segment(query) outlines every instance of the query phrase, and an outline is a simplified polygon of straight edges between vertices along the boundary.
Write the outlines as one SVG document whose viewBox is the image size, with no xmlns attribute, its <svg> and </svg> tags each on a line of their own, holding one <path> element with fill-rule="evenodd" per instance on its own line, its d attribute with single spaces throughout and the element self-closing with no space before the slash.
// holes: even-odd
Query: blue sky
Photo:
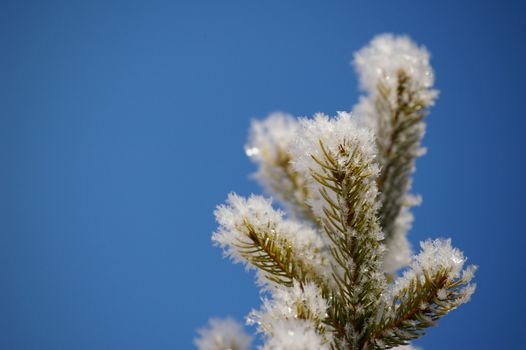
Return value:
<svg viewBox="0 0 526 350">
<path fill-rule="evenodd" d="M 518 1 L 262 1 L 2 1 L 0 7 L 0 349 L 191 349 L 196 328 L 203 326 L 211 315 L 241 318 L 260 302 L 252 275 L 221 257 L 220 250 L 211 246 L 210 236 L 215 227 L 212 211 L 233 190 L 244 195 L 260 190 L 247 176 L 255 169 L 242 152 L 250 120 L 280 109 L 298 115 L 349 110 L 358 98 L 356 78 L 349 64 L 353 53 L 380 32 L 407 34 L 430 49 L 441 96 L 431 114 L 425 144 L 430 152 L 418 161 L 414 190 L 425 198 L 422 206 L 416 209 L 416 221 L 410 237 L 413 244 L 428 237 L 450 237 L 480 269 L 477 277 L 478 289 L 471 302 L 448 315 L 418 343 L 425 349 L 519 349 L 526 309 L 523 216 L 525 164 L 524 84 L 526 80 L 526 27 L 524 2 Z"/>
</svg>

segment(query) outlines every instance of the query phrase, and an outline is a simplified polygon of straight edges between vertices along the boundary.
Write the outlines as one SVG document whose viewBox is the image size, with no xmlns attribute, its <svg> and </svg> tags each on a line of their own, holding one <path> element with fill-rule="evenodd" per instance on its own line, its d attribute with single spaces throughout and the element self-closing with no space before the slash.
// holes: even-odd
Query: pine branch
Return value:
<svg viewBox="0 0 526 350">
<path fill-rule="evenodd" d="M 330 283 L 322 274 L 318 273 L 319 268 L 306 263 L 298 258 L 293 244 L 277 232 L 274 227 L 269 227 L 265 230 L 257 230 L 251 225 L 245 222 L 245 227 L 238 230 L 247 230 L 247 236 L 252 243 L 248 245 L 244 240 L 234 244 L 238 250 L 239 254 L 253 266 L 261 270 L 266 279 L 279 285 L 292 288 L 298 283 L 302 291 L 307 284 L 312 283 L 318 288 L 321 298 L 331 301 L 330 307 L 322 318 L 318 315 L 313 314 L 307 305 L 301 302 L 290 305 L 295 311 L 294 318 L 298 320 L 310 320 L 314 322 L 318 333 L 322 335 L 327 332 L 327 326 L 338 331 L 345 337 L 345 324 L 342 318 L 331 317 L 332 311 L 339 314 L 346 309 L 339 301 L 341 297 L 330 287 Z M 321 251 L 313 251 L 312 254 L 321 255 Z"/>
<path fill-rule="evenodd" d="M 377 144 L 382 170 L 378 180 L 378 187 L 380 192 L 381 208 L 379 214 L 386 241 L 390 240 L 394 233 L 396 220 L 405 204 L 405 197 L 411 186 L 411 177 L 415 167 L 415 160 L 423 152 L 420 145 L 424 130 L 423 120 L 427 115 L 428 102 L 418 97 L 420 91 L 414 89 L 411 79 L 402 69 L 397 72 L 397 80 L 396 91 L 391 91 L 380 79 L 377 86 L 376 110 L 379 115 L 389 115 L 379 118 L 385 122 L 379 124 L 377 132 Z"/>
<path fill-rule="evenodd" d="M 274 113 L 264 120 L 253 120 L 249 140 L 246 149 L 246 153 L 259 167 L 255 177 L 268 193 L 275 197 L 287 207 L 292 215 L 299 219 L 308 220 L 318 226 L 319 222 L 308 204 L 311 194 L 305 177 L 294 169 L 291 163 L 290 147 L 299 130 L 299 124 L 297 120 L 289 115 L 281 113 Z"/>
<path fill-rule="evenodd" d="M 436 321 L 463 303 L 468 301 L 475 288 L 470 282 L 474 276 L 476 266 L 470 266 L 461 271 L 466 259 L 461 251 L 452 247 L 450 239 L 421 242 L 422 252 L 413 258 L 410 268 L 394 284 L 393 296 L 386 303 L 386 312 L 378 317 L 369 329 L 367 337 L 372 348 L 383 349 L 404 344 L 425 334 L 425 329 L 435 325 Z"/>
<path fill-rule="evenodd" d="M 315 268 L 295 258 L 297 256 L 291 243 L 276 231 L 272 224 L 269 224 L 266 230 L 257 230 L 249 222 L 245 222 L 243 228 L 239 228 L 240 231 L 244 231 L 249 241 L 243 240 L 239 240 L 234 244 L 238 249 L 239 254 L 255 267 L 265 272 L 264 277 L 273 282 L 291 287 L 294 279 L 303 284 L 307 279 L 309 275 L 315 275 Z"/>
<path fill-rule="evenodd" d="M 447 269 L 441 269 L 435 272 L 424 270 L 423 274 L 413 277 L 407 286 L 400 289 L 392 299 L 390 308 L 392 312 L 389 316 L 373 328 L 369 337 L 370 343 L 378 349 L 386 349 L 405 344 L 424 335 L 426 328 L 436 325 L 436 321 L 466 301 L 473 290 L 469 283 L 468 276 L 456 279 L 451 279 L 451 271 Z"/>
<path fill-rule="evenodd" d="M 328 268 L 327 256 L 322 251 L 323 243 L 317 233 L 310 227 L 291 220 L 285 220 L 281 211 L 272 209 L 271 201 L 259 196 L 251 196 L 247 200 L 232 193 L 227 200 L 227 205 L 222 205 L 218 207 L 215 214 L 220 226 L 213 236 L 213 240 L 225 249 L 225 253 L 237 262 L 243 262 L 260 271 L 259 276 L 268 281 L 289 287 L 293 285 L 293 281 L 297 281 L 302 285 L 309 281 L 315 282 L 323 289 L 327 289 L 324 269 Z"/>
<path fill-rule="evenodd" d="M 321 186 L 319 192 L 325 203 L 323 209 L 324 215 L 322 219 L 323 229 L 332 243 L 331 253 L 339 268 L 332 274 L 339 288 L 339 304 L 334 304 L 327 323 L 334 327 L 348 343 L 358 349 L 365 340 L 363 336 L 367 321 L 376 311 L 376 306 L 382 291 L 383 283 L 379 269 L 380 248 L 378 236 L 379 228 L 376 219 L 375 197 L 367 194 L 376 192 L 375 175 L 371 170 L 371 163 L 362 152 L 358 145 L 343 143 L 338 146 L 337 155 L 327 149 L 320 139 L 319 144 L 323 158 L 312 157 L 319 168 L 311 172 L 313 177 Z"/>
<path fill-rule="evenodd" d="M 367 94 L 360 98 L 359 102 L 352 111 L 363 123 L 374 131 L 378 151 L 377 160 L 381 169 L 378 179 L 379 199 L 379 219 L 385 238 L 386 253 L 384 257 L 384 269 L 387 274 L 392 274 L 409 262 L 411 253 L 410 244 L 406 237 L 413 220 L 410 208 L 418 204 L 421 199 L 410 194 L 412 178 L 415 167 L 415 159 L 425 153 L 420 144 L 425 131 L 424 120 L 438 93 L 433 87 L 434 79 L 433 69 L 429 63 L 430 56 L 427 50 L 414 44 L 409 38 L 385 34 L 377 37 L 369 44 L 355 54 L 353 62 L 359 76 L 360 87 Z"/>
<path fill-rule="evenodd" d="M 417 46 L 406 37 L 380 35 L 355 55 L 354 63 L 357 68 L 362 89 L 367 92 L 355 109 L 355 114 L 364 118 L 358 121 L 342 111 L 333 119 L 322 114 L 298 121 L 287 115 L 276 113 L 263 121 L 254 121 L 246 152 L 259 166 L 256 176 L 266 189 L 282 201 L 295 217 L 308 223 L 284 219 L 284 212 L 273 209 L 270 201 L 256 195 L 246 199 L 231 193 L 225 205 L 219 205 L 215 213 L 220 226 L 212 238 L 235 261 L 257 270 L 265 292 L 261 309 L 252 311 L 247 320 L 266 336 L 262 349 L 343 350 L 382 350 L 400 346 L 420 337 L 443 316 L 469 299 L 475 288 L 470 282 L 476 268 L 472 266 L 462 270 L 466 260 L 462 252 L 452 247 L 449 239 L 421 242 L 422 252 L 413 257 L 409 268 L 398 279 L 393 272 L 409 263 L 411 252 L 406 236 L 413 219 L 410 209 L 416 202 L 409 193 L 416 160 L 423 152 L 421 142 L 425 129 L 424 121 L 437 93 L 432 87 L 434 78 L 427 49 Z M 215 341 L 213 337 L 221 332 L 214 331 L 196 342 L 201 349 Z"/>
<path fill-rule="evenodd" d="M 265 161 L 260 164 L 260 168 L 256 178 L 260 179 L 269 192 L 277 196 L 281 202 L 285 203 L 291 210 L 295 216 L 301 219 L 306 219 L 318 225 L 318 219 L 313 213 L 311 207 L 307 204 L 311 196 L 308 186 L 306 184 L 306 179 L 292 167 L 290 154 L 279 146 L 275 146 L 275 156 L 264 154 Z"/>
</svg>

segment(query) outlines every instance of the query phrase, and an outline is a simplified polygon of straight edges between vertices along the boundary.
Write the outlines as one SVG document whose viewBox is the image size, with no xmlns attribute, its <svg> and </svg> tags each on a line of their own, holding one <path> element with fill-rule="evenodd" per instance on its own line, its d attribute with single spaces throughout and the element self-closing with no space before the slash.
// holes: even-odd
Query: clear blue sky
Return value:
<svg viewBox="0 0 526 350">
<path fill-rule="evenodd" d="M 349 110 L 357 99 L 356 78 L 349 64 L 352 54 L 380 32 L 406 33 L 430 49 L 441 96 L 430 118 L 425 143 L 430 152 L 417 163 L 415 190 L 424 196 L 410 240 L 415 243 L 428 237 L 449 236 L 480 269 L 477 279 L 478 289 L 471 303 L 447 316 L 418 343 L 427 350 L 452 349 L 519 349 L 524 335 L 525 239 L 524 225 L 525 161 L 526 4 L 522 1 L 320 1 L 5 1 L 0 8 L 0 349 L 78 350 L 189 349 L 197 328 L 206 324 L 208 317 L 232 315 L 240 320 L 260 299 L 251 274 L 221 258 L 220 250 L 211 246 L 210 236 L 215 227 L 212 211 L 233 190 L 243 194 L 260 191 L 247 175 L 255 169 L 242 152 L 250 119 L 279 109 L 298 115 Z"/>
</svg>

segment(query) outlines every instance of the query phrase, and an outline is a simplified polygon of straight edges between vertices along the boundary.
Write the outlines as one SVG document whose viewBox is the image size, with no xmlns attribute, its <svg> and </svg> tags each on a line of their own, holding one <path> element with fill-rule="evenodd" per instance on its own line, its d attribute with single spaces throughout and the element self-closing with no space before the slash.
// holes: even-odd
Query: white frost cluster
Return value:
<svg viewBox="0 0 526 350">
<path fill-rule="evenodd" d="M 458 277 L 463 267 L 466 260 L 463 254 L 463 252 L 456 248 L 452 247 L 451 243 L 451 239 L 436 239 L 423 241 L 420 245 L 422 250 L 421 253 L 415 256 L 411 265 L 412 270 L 416 272 L 429 271 L 432 273 L 436 272 L 442 269 L 446 269 L 450 271 L 450 276 L 454 278 Z"/>
<path fill-rule="evenodd" d="M 230 193 L 225 204 L 219 205 L 214 213 L 219 226 L 218 230 L 213 234 L 212 238 L 213 242 L 225 249 L 225 253 L 237 263 L 244 260 L 236 251 L 235 246 L 238 242 L 247 242 L 247 233 L 246 222 L 249 222 L 255 229 L 262 228 L 266 229 L 269 224 L 274 226 L 281 222 L 284 213 L 278 210 L 274 210 L 271 205 L 271 200 L 265 198 L 261 196 L 252 195 L 247 199 L 241 197 L 234 193 Z"/>
<path fill-rule="evenodd" d="M 248 224 L 257 232 L 271 232 L 276 235 L 277 240 L 286 239 L 294 249 L 295 258 L 317 269 L 324 270 L 329 269 L 326 259 L 321 252 L 323 248 L 323 241 L 316 231 L 310 226 L 296 221 L 285 219 L 283 211 L 274 209 L 272 205 L 272 201 L 261 196 L 252 195 L 247 199 L 232 193 L 228 196 L 226 205 L 219 205 L 215 212 L 216 219 L 220 226 L 217 231 L 213 234 L 212 239 L 216 244 L 223 248 L 227 256 L 231 257 L 236 262 L 246 262 L 239 253 L 237 247 L 238 243 L 252 243 L 248 237 Z M 265 278 L 260 278 L 260 283 L 265 283 Z"/>
<path fill-rule="evenodd" d="M 418 278 L 423 282 L 425 281 L 425 273 L 432 275 L 441 270 L 448 270 L 447 278 L 450 282 L 458 278 L 462 278 L 467 285 L 463 290 L 464 295 L 459 304 L 468 302 L 475 289 L 475 285 L 469 284 L 473 277 L 476 270 L 476 266 L 472 265 L 463 270 L 466 259 L 463 252 L 451 246 L 451 239 L 436 239 L 434 240 L 427 240 L 420 243 L 422 251 L 418 255 L 414 256 L 408 270 L 396 281 L 395 288 L 395 292 L 407 287 L 413 279 Z M 439 291 L 439 297 L 445 298 L 445 291 Z"/>
<path fill-rule="evenodd" d="M 271 113 L 265 120 L 252 120 L 249 139 L 245 149 L 246 154 L 258 165 L 258 170 L 253 176 L 263 188 L 266 193 L 272 196 L 285 206 L 290 215 L 301 219 L 309 215 L 309 210 L 305 205 L 305 199 L 310 196 L 306 188 L 306 181 L 304 177 L 294 172 L 290 163 L 290 148 L 293 141 L 299 136 L 300 126 L 298 120 L 290 115 L 279 112 Z"/>
<path fill-rule="evenodd" d="M 398 71 L 402 70 L 411 77 L 416 89 L 415 90 L 431 88 L 434 82 L 434 72 L 429 62 L 430 55 L 426 48 L 417 46 L 408 36 L 396 36 L 392 34 L 382 34 L 377 36 L 365 47 L 355 53 L 353 63 L 358 74 L 361 88 L 365 91 L 375 93 L 379 79 L 383 79 L 387 87 L 394 87 L 396 83 Z M 432 98 L 437 95 L 435 92 L 428 96 Z"/>
<path fill-rule="evenodd" d="M 263 162 L 269 158 L 276 158 L 278 150 L 288 150 L 292 141 L 296 138 L 299 128 L 299 124 L 295 117 L 288 114 L 280 112 L 274 112 L 263 120 L 253 120 L 251 126 L 249 140 L 245 148 L 245 153 L 255 161 L 259 163 Z"/>
<path fill-rule="evenodd" d="M 268 335 L 265 344 L 260 350 L 329 350 L 330 348 L 328 343 L 317 332 L 314 323 L 308 320 L 288 319 L 276 321 L 273 325 L 273 329 L 272 333 Z"/>
<path fill-rule="evenodd" d="M 389 99 L 392 103 L 396 103 L 396 89 L 398 82 L 398 71 L 403 71 L 410 79 L 409 87 L 426 106 L 431 106 L 438 95 L 438 91 L 432 88 L 434 81 L 434 73 L 429 61 L 431 54 L 423 47 L 418 47 L 408 36 L 396 36 L 392 34 L 382 34 L 374 38 L 370 44 L 355 53 L 353 63 L 359 78 L 360 85 L 363 91 L 367 92 L 367 96 L 361 96 L 358 103 L 353 109 L 353 113 L 357 115 L 363 123 L 376 132 L 380 128 L 389 129 L 389 123 L 383 119 L 391 117 L 390 113 L 378 114 L 375 105 L 379 82 L 389 89 Z M 425 131 L 425 126 L 422 122 L 419 126 L 421 136 Z M 419 152 L 425 152 L 425 149 L 420 149 Z"/>
<path fill-rule="evenodd" d="M 375 161 L 376 150 L 372 133 L 367 129 L 363 127 L 351 117 L 350 113 L 340 112 L 335 118 L 330 118 L 326 115 L 320 113 L 315 115 L 313 119 L 300 119 L 301 127 L 301 137 L 297 138 L 291 148 L 293 166 L 299 173 L 309 174 L 311 170 L 322 170 L 313 157 L 321 161 L 325 158 L 320 144 L 321 140 L 325 149 L 333 155 L 342 167 L 351 162 L 355 162 L 356 158 L 351 156 L 353 150 L 359 151 L 363 160 L 368 164 L 368 172 L 374 176 L 368 177 L 374 179 L 380 170 Z M 316 216 L 323 217 L 323 209 L 326 204 L 325 200 L 319 196 L 313 196 L 309 203 Z M 311 179 L 309 185 L 313 194 L 318 194 L 322 186 L 310 176 L 305 176 Z M 376 186 L 371 186 L 371 192 L 361 194 L 369 199 L 368 202 L 375 202 L 377 194 Z M 339 149 L 343 144 L 350 153 L 346 156 L 342 156 Z M 334 202 L 338 203 L 338 199 L 333 197 Z M 333 192 L 328 194 L 334 196 Z"/>
<path fill-rule="evenodd" d="M 391 117 L 390 113 L 378 114 L 376 110 L 376 98 L 379 92 L 378 88 L 379 82 L 389 90 L 389 99 L 394 105 L 396 101 L 396 89 L 398 82 L 398 74 L 401 70 L 410 78 L 409 88 L 415 93 L 417 98 L 422 100 L 425 105 L 431 106 L 438 95 L 438 91 L 432 88 L 434 81 L 434 73 L 429 61 L 430 55 L 426 48 L 417 46 L 408 36 L 396 36 L 392 34 L 381 34 L 376 37 L 366 46 L 355 53 L 353 63 L 359 79 L 360 87 L 367 95 L 361 96 L 358 103 L 353 109 L 353 113 L 357 115 L 363 123 L 376 132 L 381 128 L 389 130 L 389 123 L 383 119 Z M 425 125 L 421 123 L 421 134 L 425 133 Z M 421 152 L 426 151 L 422 148 Z"/>
<path fill-rule="evenodd" d="M 243 326 L 231 318 L 221 319 L 213 318 L 209 320 L 209 327 L 198 330 L 199 338 L 194 339 L 194 343 L 199 350 L 226 350 L 230 349 L 243 350 L 249 350 L 251 342 L 251 337 L 244 332 Z"/>
<path fill-rule="evenodd" d="M 274 325 L 278 320 L 303 318 L 307 317 L 312 320 L 320 321 L 325 318 L 328 305 L 326 300 L 322 296 L 320 289 L 314 283 L 310 282 L 302 286 L 296 280 L 291 288 L 278 285 L 274 286 L 271 291 L 272 295 L 272 299 L 263 298 L 263 304 L 260 310 L 253 310 L 247 318 L 248 324 L 257 324 L 259 331 L 269 334 L 274 332 Z"/>
<path fill-rule="evenodd" d="M 375 173 L 379 171 L 374 165 L 374 159 L 376 152 L 373 135 L 370 131 L 362 127 L 352 118 L 350 113 L 344 112 L 338 112 L 337 116 L 333 118 L 321 113 L 314 115 L 314 118 L 304 118 L 300 119 L 301 129 L 301 136 L 296 139 L 292 146 L 291 150 L 294 166 L 299 172 L 306 173 L 317 167 L 317 163 L 311 158 L 314 156 L 321 160 L 325 158 L 320 146 L 320 140 L 326 149 L 337 155 L 339 151 L 338 147 L 343 144 L 347 144 L 351 148 L 357 148 L 371 160 L 372 169 Z M 342 165 L 351 159 L 341 157 L 337 159 Z"/>
</svg>

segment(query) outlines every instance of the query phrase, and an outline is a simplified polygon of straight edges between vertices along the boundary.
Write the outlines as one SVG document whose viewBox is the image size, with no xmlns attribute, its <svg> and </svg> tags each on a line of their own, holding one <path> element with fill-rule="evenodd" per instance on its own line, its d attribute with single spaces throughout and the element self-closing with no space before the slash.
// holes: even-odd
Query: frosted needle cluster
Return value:
<svg viewBox="0 0 526 350">
<path fill-rule="evenodd" d="M 421 203 L 421 197 L 411 192 L 416 159 L 426 152 L 421 143 L 425 132 L 425 120 L 438 94 L 433 87 L 434 76 L 428 51 L 412 42 L 408 37 L 383 33 L 355 54 L 353 62 L 363 93 L 352 112 L 339 112 L 334 118 L 320 113 L 310 118 L 296 118 L 283 113 L 272 113 L 267 119 L 253 122 L 245 152 L 258 166 L 255 178 L 284 211 L 275 207 L 271 199 L 256 195 L 245 198 L 231 192 L 225 204 L 218 206 L 214 214 L 219 225 L 211 239 L 231 259 L 255 270 L 262 297 L 262 305 L 248 314 L 246 324 L 255 327 L 261 350 L 314 350 L 325 349 L 380 350 L 384 349 L 417 350 L 409 343 L 420 337 L 443 316 L 469 300 L 475 289 L 472 283 L 476 266 L 466 266 L 465 254 L 452 246 L 450 238 L 421 241 L 419 254 L 413 254 L 407 236 L 413 221 L 412 207 Z M 230 319 L 212 319 L 209 326 L 199 331 L 195 344 L 199 350 L 248 350 L 252 339 L 245 333 L 242 325 Z"/>
</svg>

